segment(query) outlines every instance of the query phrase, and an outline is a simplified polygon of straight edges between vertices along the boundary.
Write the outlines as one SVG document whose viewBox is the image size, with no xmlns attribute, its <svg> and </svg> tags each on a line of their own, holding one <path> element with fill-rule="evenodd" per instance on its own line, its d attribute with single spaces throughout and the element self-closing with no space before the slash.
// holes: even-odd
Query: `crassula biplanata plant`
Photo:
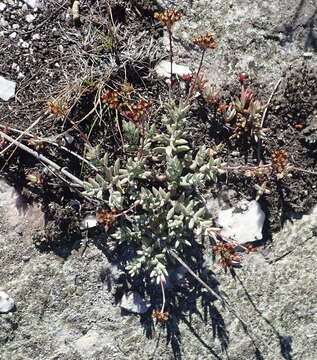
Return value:
<svg viewBox="0 0 317 360">
<path fill-rule="evenodd" d="M 104 197 L 109 209 L 124 213 L 118 214 L 112 210 L 112 217 L 108 211 L 99 214 L 99 221 L 104 224 L 107 230 L 112 226 L 111 237 L 119 243 L 126 242 L 137 246 L 136 258 L 127 267 L 131 275 L 138 274 L 141 269 L 149 271 L 151 277 L 156 278 L 158 282 L 166 277 L 170 250 L 176 251 L 179 256 L 195 242 L 200 242 L 203 237 L 208 235 L 213 222 L 205 217 L 206 211 L 205 203 L 200 195 L 200 190 L 204 185 L 206 180 L 215 180 L 220 165 L 220 161 L 209 156 L 207 148 L 203 146 L 195 150 L 191 149 L 186 138 L 185 130 L 187 107 L 181 102 L 177 105 L 171 102 L 165 106 L 166 112 L 161 121 L 163 130 L 159 131 L 155 126 L 145 126 L 142 156 L 133 152 L 123 165 L 118 159 L 113 166 L 108 166 L 108 155 L 104 157 L 103 161 L 97 161 L 103 174 L 85 182 L 85 194 L 91 196 Z M 127 138 L 138 140 L 140 129 L 131 123 L 124 127 Z M 123 214 L 125 219 L 118 226 L 114 223 L 115 219 Z M 134 144 L 130 143 L 129 147 L 133 149 Z"/>
</svg>

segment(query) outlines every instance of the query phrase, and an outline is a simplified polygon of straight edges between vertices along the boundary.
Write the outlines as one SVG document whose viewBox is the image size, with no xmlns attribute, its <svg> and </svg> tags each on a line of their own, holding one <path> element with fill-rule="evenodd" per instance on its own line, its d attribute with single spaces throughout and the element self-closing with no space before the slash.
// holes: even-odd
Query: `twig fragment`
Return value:
<svg viewBox="0 0 317 360">
<path fill-rule="evenodd" d="M 19 142 L 18 140 L 14 139 L 8 135 L 1 131 L 0 130 L 0 135 L 10 142 L 14 145 L 25 151 L 40 161 L 41 161 L 50 166 L 56 170 L 60 172 L 71 180 L 75 183 L 81 187 L 84 187 L 84 182 L 79 179 L 75 176 L 54 162 L 47 158 L 43 155 L 31 149 L 27 146 Z"/>
</svg>

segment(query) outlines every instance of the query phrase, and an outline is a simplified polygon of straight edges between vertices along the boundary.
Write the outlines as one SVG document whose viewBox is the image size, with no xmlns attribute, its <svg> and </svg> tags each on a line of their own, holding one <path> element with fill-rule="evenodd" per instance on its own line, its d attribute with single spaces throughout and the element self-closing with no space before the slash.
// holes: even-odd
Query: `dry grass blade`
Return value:
<svg viewBox="0 0 317 360">
<path fill-rule="evenodd" d="M 21 133 L 15 141 L 18 142 L 18 140 L 24 137 L 31 129 L 37 125 L 42 118 L 40 117 L 31 124 L 26 130 Z M 0 152 L 0 156 L 2 155 L 8 150 L 15 145 L 17 145 L 9 140 L 11 143 L 5 148 Z M 7 134 L 1 133 L 2 135 L 4 137 L 3 135 L 5 135 Z M 13 140 L 15 139 L 10 138 Z"/>
<path fill-rule="evenodd" d="M 245 329 L 247 330 L 248 326 L 246 322 L 242 318 L 236 310 L 229 304 L 227 300 L 226 300 L 221 296 L 213 290 L 197 275 L 195 273 L 173 250 L 171 250 L 170 249 L 169 254 L 172 256 L 184 267 L 185 267 L 188 272 L 205 288 L 208 292 L 219 300 L 222 304 L 223 305 L 225 305 L 228 310 L 237 318 L 244 328 Z"/>
</svg>

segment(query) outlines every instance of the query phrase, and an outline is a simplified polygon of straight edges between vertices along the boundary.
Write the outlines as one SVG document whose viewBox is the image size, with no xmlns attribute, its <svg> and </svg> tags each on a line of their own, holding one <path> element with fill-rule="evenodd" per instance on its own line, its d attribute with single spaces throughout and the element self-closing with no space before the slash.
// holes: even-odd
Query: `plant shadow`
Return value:
<svg viewBox="0 0 317 360">
<path fill-rule="evenodd" d="M 123 295 L 129 292 L 138 292 L 143 299 L 147 299 L 151 305 L 148 311 L 140 315 L 140 322 L 145 336 L 149 339 L 157 339 L 159 344 L 165 338 L 166 345 L 172 350 L 174 359 L 180 360 L 185 358 L 184 351 L 189 337 L 186 336 L 186 345 L 184 341 L 184 326 L 191 335 L 194 343 L 198 342 L 211 359 L 231 359 L 227 353 L 230 343 L 230 339 L 228 330 L 222 313 L 229 310 L 220 303 L 216 296 L 211 294 L 182 266 L 175 266 L 169 268 L 169 274 L 166 279 L 165 292 L 166 301 L 164 309 L 169 315 L 167 320 L 161 323 L 153 319 L 153 311 L 160 311 L 162 306 L 162 293 L 160 285 L 152 282 L 148 274 L 144 272 L 132 279 L 122 268 L 121 276 L 114 279 L 111 269 L 103 270 L 100 279 L 107 286 L 107 290 L 112 292 L 118 305 Z M 203 267 L 204 260 L 201 247 L 197 247 L 189 252 L 185 262 L 196 274 L 202 280 L 214 291 L 216 295 L 223 296 L 219 289 L 219 284 L 213 272 Z M 97 244 L 110 263 L 116 266 L 122 266 L 133 251 L 129 251 L 126 246 L 117 248 L 113 251 L 103 245 L 104 241 Z M 198 323 L 210 328 L 211 332 L 207 336 L 201 334 Z M 254 344 L 254 355 L 257 360 L 263 359 L 260 351 Z M 250 333 L 250 329 L 244 329 L 246 336 Z M 154 354 L 151 359 L 157 359 Z M 125 311 L 125 315 L 130 314 Z"/>
</svg>

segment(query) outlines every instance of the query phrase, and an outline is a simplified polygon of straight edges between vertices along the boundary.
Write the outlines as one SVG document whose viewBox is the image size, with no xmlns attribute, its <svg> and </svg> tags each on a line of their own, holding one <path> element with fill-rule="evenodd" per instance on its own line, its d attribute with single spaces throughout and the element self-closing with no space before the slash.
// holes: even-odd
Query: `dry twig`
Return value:
<svg viewBox="0 0 317 360">
<path fill-rule="evenodd" d="M 83 187 L 83 181 L 79 179 L 60 166 L 43 155 L 31 149 L 27 146 L 21 143 L 16 139 L 14 139 L 8 135 L 1 131 L 0 130 L 0 135 L 12 144 L 9 145 L 15 145 L 21 149 L 25 151 L 40 161 L 60 172 L 65 176 L 81 187 Z M 21 138 L 22 134 L 18 137 Z M 9 146 L 5 149 L 6 150 Z"/>
</svg>

